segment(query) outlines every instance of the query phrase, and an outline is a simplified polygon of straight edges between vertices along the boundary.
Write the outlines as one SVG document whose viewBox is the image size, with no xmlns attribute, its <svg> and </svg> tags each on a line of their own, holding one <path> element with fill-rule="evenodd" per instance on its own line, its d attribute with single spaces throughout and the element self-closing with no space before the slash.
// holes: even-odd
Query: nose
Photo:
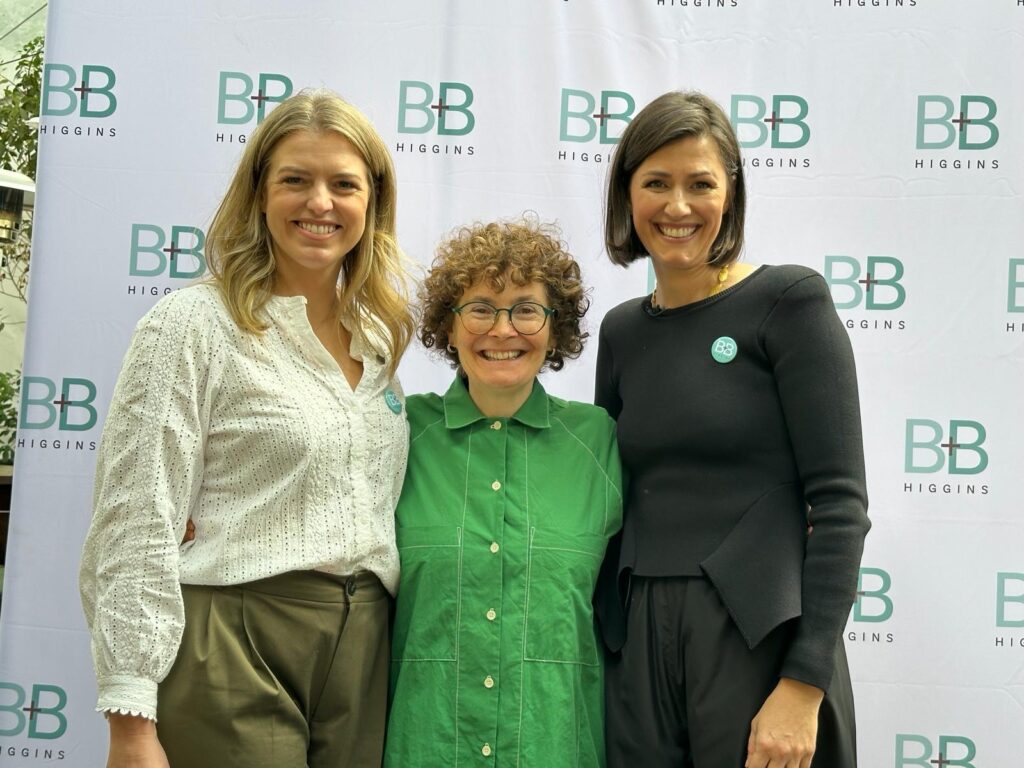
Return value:
<svg viewBox="0 0 1024 768">
<path fill-rule="evenodd" d="M 510 309 L 499 309 L 496 313 L 494 322 L 489 332 L 489 335 L 503 338 L 517 335 L 518 333 L 513 326 L 511 320 L 511 313 Z"/>
<path fill-rule="evenodd" d="M 687 196 L 684 190 L 673 190 L 669 199 L 666 203 L 665 209 L 667 214 L 673 216 L 681 217 L 689 214 L 691 210 Z"/>
<path fill-rule="evenodd" d="M 325 183 L 316 183 L 311 186 L 309 196 L 307 200 L 307 207 L 314 213 L 321 214 L 330 210 L 333 206 L 330 192 Z"/>
</svg>

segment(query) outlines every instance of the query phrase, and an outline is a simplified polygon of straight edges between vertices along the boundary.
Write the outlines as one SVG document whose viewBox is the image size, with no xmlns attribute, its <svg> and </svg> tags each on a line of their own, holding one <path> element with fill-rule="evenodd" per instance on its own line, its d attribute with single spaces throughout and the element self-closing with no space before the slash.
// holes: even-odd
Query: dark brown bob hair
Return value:
<svg viewBox="0 0 1024 768">
<path fill-rule="evenodd" d="M 744 243 L 745 185 L 738 140 L 725 112 L 715 101 L 698 92 L 670 92 L 657 97 L 638 113 L 624 131 L 615 153 L 609 174 L 605 223 L 605 238 L 608 255 L 613 262 L 623 266 L 648 255 L 633 226 L 630 202 L 630 185 L 633 174 L 648 156 L 670 142 L 689 137 L 709 137 L 717 146 L 722 163 L 729 177 L 729 202 L 719 234 L 711 248 L 708 261 L 710 265 L 723 266 L 737 260 Z"/>
</svg>

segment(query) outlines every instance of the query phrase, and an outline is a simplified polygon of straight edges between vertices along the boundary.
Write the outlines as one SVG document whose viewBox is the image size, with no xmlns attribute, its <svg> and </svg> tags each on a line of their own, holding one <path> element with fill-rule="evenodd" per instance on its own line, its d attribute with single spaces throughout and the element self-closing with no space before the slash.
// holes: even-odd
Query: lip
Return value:
<svg viewBox="0 0 1024 768">
<path fill-rule="evenodd" d="M 699 232 L 701 225 L 696 223 L 682 224 L 672 224 L 655 222 L 654 225 L 660 235 L 673 240 L 686 240 L 692 238 Z M 665 229 L 678 231 L 692 229 L 693 231 L 686 234 L 672 234 Z"/>
<path fill-rule="evenodd" d="M 477 356 L 485 361 L 489 363 L 504 363 L 517 362 L 528 354 L 528 350 L 518 349 L 483 349 L 476 352 Z M 520 353 L 513 357 L 498 359 L 488 357 L 488 354 L 507 354 L 510 353 Z"/>
<path fill-rule="evenodd" d="M 292 222 L 297 230 L 303 235 L 315 239 L 326 239 L 342 231 L 342 227 L 335 222 L 327 221 L 316 221 L 300 219 Z M 309 226 L 320 228 L 330 228 L 328 232 L 318 232 L 310 231 Z"/>
</svg>

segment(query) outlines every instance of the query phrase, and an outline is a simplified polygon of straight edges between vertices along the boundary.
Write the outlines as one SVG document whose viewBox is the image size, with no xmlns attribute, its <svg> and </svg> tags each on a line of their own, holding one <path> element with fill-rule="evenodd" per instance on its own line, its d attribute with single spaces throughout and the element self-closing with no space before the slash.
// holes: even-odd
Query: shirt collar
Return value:
<svg viewBox="0 0 1024 768">
<path fill-rule="evenodd" d="M 445 415 L 445 424 L 448 429 L 458 429 L 488 418 L 481 413 L 471 398 L 462 376 L 457 375 L 443 398 Z M 535 379 L 530 396 L 511 418 L 526 426 L 537 428 L 550 428 L 549 401 L 546 392 L 539 381 Z"/>
<path fill-rule="evenodd" d="M 374 369 L 385 366 L 389 360 L 385 346 L 374 329 L 365 330 L 342 317 L 342 323 L 351 336 L 349 354 L 352 358 Z M 272 295 L 266 304 L 266 308 L 271 316 L 294 330 L 311 330 L 306 313 L 307 299 L 303 296 L 282 296 Z"/>
</svg>

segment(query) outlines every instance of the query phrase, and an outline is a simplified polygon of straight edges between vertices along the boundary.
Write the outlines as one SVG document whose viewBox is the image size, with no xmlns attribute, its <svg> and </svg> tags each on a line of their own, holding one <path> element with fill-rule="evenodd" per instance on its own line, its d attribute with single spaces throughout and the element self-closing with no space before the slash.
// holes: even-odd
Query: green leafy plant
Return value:
<svg viewBox="0 0 1024 768">
<path fill-rule="evenodd" d="M 13 78 L 0 77 L 0 86 L 4 92 L 0 107 L 0 167 L 18 171 L 34 178 L 36 169 L 37 145 L 36 127 L 26 122 L 39 115 L 42 71 L 43 37 L 39 36 L 26 43 L 18 54 L 18 62 Z"/>
<path fill-rule="evenodd" d="M 13 77 L 0 76 L 0 167 L 35 177 L 38 143 L 36 126 L 28 121 L 39 115 L 43 57 L 43 36 L 38 36 L 27 42 L 19 52 Z M 24 215 L 21 234 L 14 244 L 0 246 L 0 293 L 23 302 L 27 300 L 27 287 L 31 253 L 32 216 L 30 211 Z M 17 431 L 21 373 L 17 371 L 0 372 L 0 464 L 13 464 Z M 5 319 L 0 316 L 0 331 L 4 329 Z"/>
<path fill-rule="evenodd" d="M 39 115 L 43 50 L 43 36 L 38 36 L 24 45 L 18 55 L 18 63 L 12 78 L 0 77 L 0 87 L 3 91 L 0 101 L 0 167 L 35 177 L 38 145 L 36 127 L 27 121 Z M 13 245 L 0 246 L 0 293 L 25 301 L 27 297 L 27 285 L 31 251 L 31 213 L 23 219 L 22 234 Z"/>
<path fill-rule="evenodd" d="M 0 373 L 0 464 L 13 464 L 18 420 L 18 408 L 20 396 L 20 389 L 21 371 Z"/>
</svg>

